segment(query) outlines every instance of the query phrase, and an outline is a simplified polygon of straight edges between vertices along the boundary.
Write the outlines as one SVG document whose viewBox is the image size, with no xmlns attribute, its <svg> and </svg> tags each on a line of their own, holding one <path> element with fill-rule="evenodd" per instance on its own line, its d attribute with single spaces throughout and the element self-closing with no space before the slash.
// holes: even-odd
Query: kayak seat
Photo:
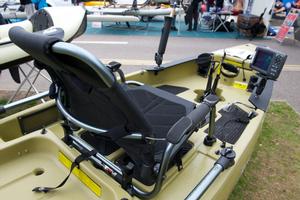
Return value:
<svg viewBox="0 0 300 200">
<path fill-rule="evenodd" d="M 195 108 L 195 104 L 186 100 L 176 96 L 170 93 L 147 85 L 131 88 L 126 90 L 133 102 L 137 105 L 139 110 L 143 113 L 145 118 L 151 127 L 154 138 L 166 138 L 166 135 L 170 129 L 181 117 L 185 116 L 189 113 Z M 154 144 L 154 163 L 160 163 L 162 159 L 163 154 L 166 147 L 167 143 L 166 141 L 157 140 Z M 131 157 L 136 157 L 137 161 L 139 152 L 135 152 L 135 146 L 133 149 L 131 144 L 123 146 L 126 150 L 131 152 Z"/>
<path fill-rule="evenodd" d="M 55 99 L 58 109 L 64 118 L 65 141 L 69 141 L 73 138 L 75 127 L 82 128 L 96 135 L 112 141 L 122 148 L 132 161 L 134 166 L 123 171 L 131 175 L 144 184 L 149 185 L 155 184 L 159 188 L 163 179 L 163 175 L 179 150 L 186 144 L 188 138 L 197 128 L 197 124 L 203 120 L 209 111 L 211 102 L 202 104 L 195 109 L 195 104 L 162 90 L 145 85 L 136 86 L 119 83 L 110 69 L 94 56 L 85 50 L 72 44 L 63 42 L 57 38 L 36 33 L 30 33 L 19 27 L 15 27 L 10 30 L 9 34 L 12 41 L 39 62 L 44 64 L 53 81 L 49 90 L 50 96 Z"/>
<path fill-rule="evenodd" d="M 143 141 L 138 142 L 135 140 L 121 139 L 125 136 L 133 132 L 150 132 L 144 137 L 165 139 L 169 130 L 181 117 L 185 116 L 195 108 L 195 104 L 174 95 L 170 93 L 147 85 L 137 86 L 130 86 L 115 82 L 124 95 L 120 97 L 115 92 L 108 89 L 98 88 L 101 86 L 96 87 L 81 79 L 79 75 L 67 72 L 61 72 L 62 79 L 56 81 L 61 82 L 64 86 L 63 90 L 65 94 L 66 109 L 75 117 L 82 122 L 108 131 L 107 135 L 94 133 L 99 142 L 107 141 L 107 137 L 111 140 L 107 142 L 111 147 L 114 143 L 123 148 L 135 165 L 134 176 L 137 179 L 147 185 L 152 185 L 156 178 L 152 176 L 143 177 L 142 172 L 144 162 L 149 162 L 151 167 L 156 163 L 160 163 L 162 158 L 163 153 L 166 147 L 167 142 L 159 140 L 148 146 L 148 144 Z M 71 61 L 69 57 L 64 56 L 59 59 L 64 60 L 64 65 Z M 145 127 L 139 127 L 134 123 L 139 120 Z M 107 154 L 107 148 L 104 148 L 101 153 Z M 136 116 L 131 116 L 127 112 L 136 113 Z M 131 109 L 135 111 L 126 111 L 128 105 Z M 121 98 L 128 102 L 127 106 Z M 102 147 L 93 146 L 98 150 Z M 59 78 L 54 75 L 53 79 Z"/>
</svg>

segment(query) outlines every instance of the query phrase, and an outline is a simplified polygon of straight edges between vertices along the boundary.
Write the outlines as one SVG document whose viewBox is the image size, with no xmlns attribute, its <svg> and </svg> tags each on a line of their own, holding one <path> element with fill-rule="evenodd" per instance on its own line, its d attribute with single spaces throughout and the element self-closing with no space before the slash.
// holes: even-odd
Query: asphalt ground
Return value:
<svg viewBox="0 0 300 200">
<path fill-rule="evenodd" d="M 249 43 L 266 46 L 279 50 L 288 54 L 286 65 L 279 79 L 275 84 L 273 95 L 273 100 L 285 100 L 295 108 L 300 113 L 300 46 L 299 42 L 292 42 L 290 41 L 280 44 L 273 40 L 269 39 L 259 39 L 252 41 L 245 39 L 226 39 L 218 38 L 170 37 L 164 57 L 164 62 L 167 62 L 201 54 L 205 52 L 211 52 L 215 50 L 226 48 L 238 45 Z M 92 35 L 86 34 L 73 41 L 73 43 L 82 47 L 94 54 L 104 63 L 108 63 L 110 61 L 117 61 L 123 64 L 122 69 L 127 73 L 147 68 L 147 67 L 155 65 L 154 59 L 154 55 L 157 50 L 159 42 L 159 36 L 131 36 L 109 35 Z M 7 70 L 4 70 L 0 78 L 0 90 L 14 90 L 19 86 L 13 82 Z M 44 79 L 39 77 L 36 82 L 37 88 L 39 90 L 47 90 L 49 83 Z"/>
</svg>

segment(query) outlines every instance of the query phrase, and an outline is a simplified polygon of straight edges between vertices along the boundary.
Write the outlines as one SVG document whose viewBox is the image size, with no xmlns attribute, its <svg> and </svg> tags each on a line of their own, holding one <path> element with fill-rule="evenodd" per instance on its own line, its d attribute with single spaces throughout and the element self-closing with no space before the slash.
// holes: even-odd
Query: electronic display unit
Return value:
<svg viewBox="0 0 300 200">
<path fill-rule="evenodd" d="M 281 52 L 273 50 L 269 48 L 263 47 L 256 47 L 256 52 L 254 56 L 253 61 L 251 65 L 251 68 L 257 71 L 268 79 L 275 80 L 278 78 L 284 65 L 287 58 L 287 55 Z"/>
</svg>

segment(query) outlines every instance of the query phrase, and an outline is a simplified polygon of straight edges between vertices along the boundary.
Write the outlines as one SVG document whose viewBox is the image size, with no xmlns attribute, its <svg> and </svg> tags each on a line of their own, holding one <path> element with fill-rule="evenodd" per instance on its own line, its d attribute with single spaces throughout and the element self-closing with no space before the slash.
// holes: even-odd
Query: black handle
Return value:
<svg viewBox="0 0 300 200">
<path fill-rule="evenodd" d="M 24 28 L 20 27 L 16 26 L 18 27 L 12 27 L 9 31 L 9 37 L 13 43 L 20 47 L 26 51 L 25 49 L 33 48 L 37 45 L 34 45 L 39 42 L 40 38 L 39 36 L 32 33 L 27 32 Z"/>
<path fill-rule="evenodd" d="M 20 27 L 14 27 L 9 30 L 9 36 L 12 42 L 22 49 L 23 50 L 30 55 L 31 55 L 36 59 L 44 63 L 47 63 L 48 59 L 44 54 L 48 54 L 50 50 L 52 45 L 56 42 L 61 41 L 58 37 L 49 36 L 39 33 L 34 33 L 28 32 L 22 28 Z"/>
<path fill-rule="evenodd" d="M 192 131 L 196 128 L 198 128 L 198 125 L 205 119 L 206 115 L 210 112 L 211 108 L 215 106 L 218 103 L 219 99 L 216 95 L 208 95 L 200 105 L 190 113 L 187 116 L 183 117 L 172 126 L 167 135 L 167 141 L 173 144 L 177 144 L 180 142 L 184 135 Z"/>
<path fill-rule="evenodd" d="M 190 113 L 189 113 L 187 117 L 192 120 L 192 126 L 195 127 L 203 121 L 208 113 L 210 112 L 210 106 L 205 103 L 200 104 L 195 110 L 194 110 Z"/>
</svg>

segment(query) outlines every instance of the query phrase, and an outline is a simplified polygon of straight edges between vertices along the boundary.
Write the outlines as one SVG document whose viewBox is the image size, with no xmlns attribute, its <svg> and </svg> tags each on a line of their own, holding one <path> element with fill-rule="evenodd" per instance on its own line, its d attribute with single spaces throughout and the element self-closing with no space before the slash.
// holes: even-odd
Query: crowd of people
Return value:
<svg viewBox="0 0 300 200">
<path fill-rule="evenodd" d="M 186 0 L 185 3 L 186 7 L 184 7 L 186 15 L 185 16 L 185 22 L 188 27 L 186 31 L 196 31 L 198 27 L 199 13 L 201 12 L 205 12 L 218 11 L 222 10 L 224 4 L 224 0 Z M 273 10 L 273 14 L 275 15 L 279 13 L 287 13 L 293 8 L 300 9 L 300 0 L 275 0 L 275 4 Z M 26 12 L 27 16 L 31 16 L 35 10 L 41 9 L 47 6 L 46 0 L 20 0 L 21 5 L 20 9 Z M 237 0 L 236 5 L 232 12 L 235 13 L 235 9 L 238 12 L 242 11 L 243 5 L 243 0 Z M 175 25 L 176 15 L 172 23 L 171 30 L 178 31 Z M 178 5 L 180 3 L 179 0 L 170 0 L 170 4 L 174 4 L 175 1 Z"/>
<path fill-rule="evenodd" d="M 202 12 L 210 12 L 214 11 L 219 12 L 217 11 L 223 10 L 222 9 L 224 5 L 224 0 L 187 0 L 186 4 L 188 5 L 185 9 L 186 14 L 185 17 L 185 22 L 187 26 L 188 26 L 187 31 L 196 31 L 197 29 L 199 17 L 199 13 Z M 275 0 L 275 4 L 273 10 L 273 14 L 284 13 L 287 15 L 290 10 L 294 8 L 296 9 L 300 9 L 300 0 Z M 234 16 L 235 15 L 242 13 L 244 5 L 243 6 L 244 1 L 242 0 L 237 0 L 232 10 L 231 10 Z M 172 30 L 177 30 L 176 26 L 175 28 L 175 23 L 173 23 Z M 176 0 L 171 0 L 174 1 Z"/>
<path fill-rule="evenodd" d="M 41 8 L 47 7 L 47 5 L 46 0 L 20 0 L 20 5 L 21 5 L 19 9 L 21 11 L 25 11 L 28 19 L 29 18 L 34 14 L 35 10 L 43 9 Z"/>
<path fill-rule="evenodd" d="M 224 0 L 191 0 L 190 2 L 186 2 L 187 6 L 188 5 L 185 9 L 186 14 L 185 17 L 185 22 L 188 26 L 187 32 L 188 31 L 196 31 L 198 27 L 198 25 L 199 15 L 200 11 L 205 11 L 209 12 L 213 10 L 211 9 L 216 9 L 214 10 L 218 11 L 222 10 L 224 4 Z M 177 29 L 175 26 L 175 20 L 174 18 L 173 23 L 171 29 L 176 31 Z M 170 0 L 172 5 L 172 1 L 174 1 L 175 0 Z"/>
<path fill-rule="evenodd" d="M 293 8 L 300 9 L 300 0 L 295 0 L 291 2 L 292 1 L 276 0 L 275 5 L 273 9 L 273 14 L 275 15 L 279 13 L 283 13 L 288 14 L 291 9 Z"/>
<path fill-rule="evenodd" d="M 186 14 L 185 18 L 185 22 L 188 26 L 187 31 L 196 31 L 198 27 L 199 13 L 202 12 L 218 12 L 222 10 L 224 6 L 224 0 L 186 0 L 188 1 L 184 3 L 187 5 L 185 9 Z M 237 15 L 243 12 L 244 0 L 236 0 L 230 11 L 231 11 L 233 15 Z M 172 27 L 172 30 L 177 30 L 176 27 Z"/>
</svg>

